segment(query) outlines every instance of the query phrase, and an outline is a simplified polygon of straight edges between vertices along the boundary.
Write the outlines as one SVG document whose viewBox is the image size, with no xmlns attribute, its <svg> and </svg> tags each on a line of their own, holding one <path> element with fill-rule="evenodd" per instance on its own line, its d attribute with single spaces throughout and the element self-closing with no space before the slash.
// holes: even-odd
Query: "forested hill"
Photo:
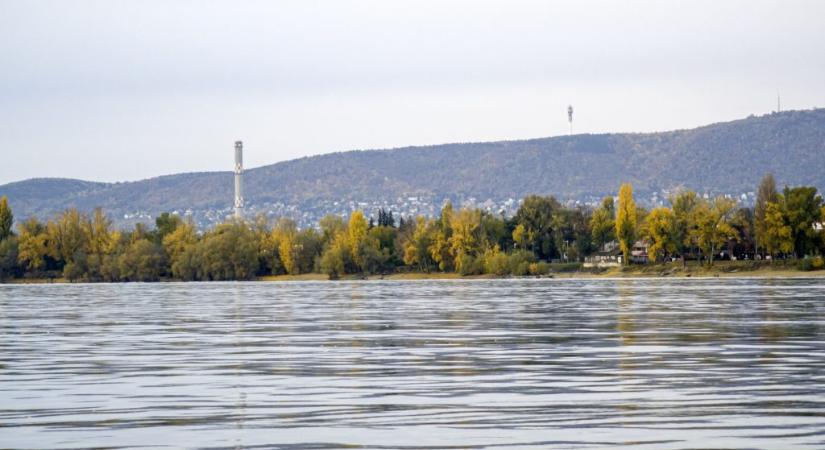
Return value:
<svg viewBox="0 0 825 450">
<path fill-rule="evenodd" d="M 247 170 L 245 177 L 245 196 L 250 207 L 264 209 L 273 204 L 320 213 L 324 205 L 411 197 L 492 200 L 522 197 L 531 193 L 552 194 L 561 199 L 579 199 L 615 193 L 621 182 L 631 182 L 639 195 L 685 186 L 701 192 L 737 194 L 754 190 L 762 174 L 772 171 L 780 184 L 805 184 L 825 188 L 825 109 L 785 112 L 684 130 L 654 133 L 580 135 L 513 141 L 451 144 L 383 150 L 341 152 L 297 159 Z M 87 210 L 100 206 L 120 222 L 125 214 L 144 212 L 151 216 L 163 211 L 215 211 L 215 215 L 231 207 L 233 191 L 231 171 L 171 175 L 134 182 L 109 184 L 60 179 L 33 179 L 0 186 L 0 195 L 7 195 L 18 219 L 32 215 L 45 217 L 71 206 Z"/>
</svg>

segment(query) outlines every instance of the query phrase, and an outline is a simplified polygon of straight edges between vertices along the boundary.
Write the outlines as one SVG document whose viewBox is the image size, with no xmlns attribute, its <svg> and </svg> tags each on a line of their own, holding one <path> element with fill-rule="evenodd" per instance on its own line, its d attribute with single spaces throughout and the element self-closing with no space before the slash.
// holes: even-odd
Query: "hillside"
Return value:
<svg viewBox="0 0 825 450">
<path fill-rule="evenodd" d="M 459 202 L 472 196 L 477 200 L 519 198 L 531 193 L 552 194 L 561 199 L 588 199 L 615 192 L 621 182 L 632 182 L 640 197 L 682 186 L 703 192 L 738 194 L 754 190 L 761 175 L 772 171 L 779 182 L 825 187 L 825 109 L 784 112 L 690 129 L 656 133 L 580 135 L 513 141 L 450 144 L 382 150 L 340 152 L 298 159 L 246 170 L 245 196 L 251 209 L 300 216 L 302 210 L 314 218 L 322 213 L 351 206 L 348 202 L 380 202 L 391 205 L 399 199 L 414 196 L 437 202 L 449 197 Z M 8 196 L 18 218 L 34 215 L 45 217 L 70 206 L 88 210 L 100 205 L 119 222 L 134 220 L 138 212 L 150 217 L 163 211 L 191 211 L 208 222 L 219 221 L 232 205 L 232 175 L 230 171 L 171 175 L 134 182 L 108 184 L 62 179 L 33 179 L 0 186 L 0 194 Z"/>
</svg>

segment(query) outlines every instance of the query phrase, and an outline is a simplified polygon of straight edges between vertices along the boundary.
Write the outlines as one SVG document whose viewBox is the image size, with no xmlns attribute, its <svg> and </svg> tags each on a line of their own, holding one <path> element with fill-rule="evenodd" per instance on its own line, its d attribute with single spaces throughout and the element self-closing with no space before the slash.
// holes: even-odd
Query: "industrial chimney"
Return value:
<svg viewBox="0 0 825 450">
<path fill-rule="evenodd" d="M 234 212 L 236 219 L 241 219 L 244 205 L 242 186 L 243 163 L 242 158 L 243 147 L 242 141 L 235 141 L 235 167 L 234 171 L 235 189 Z"/>
</svg>

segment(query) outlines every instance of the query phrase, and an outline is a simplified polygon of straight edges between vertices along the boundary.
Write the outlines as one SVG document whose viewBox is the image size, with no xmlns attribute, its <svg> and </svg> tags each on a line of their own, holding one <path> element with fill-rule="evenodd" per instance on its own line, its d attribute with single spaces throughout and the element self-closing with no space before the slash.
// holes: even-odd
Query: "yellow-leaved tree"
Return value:
<svg viewBox="0 0 825 450">
<path fill-rule="evenodd" d="M 633 197 L 633 192 L 631 184 L 622 184 L 619 191 L 618 202 L 616 210 L 616 219 L 615 223 L 616 231 L 616 237 L 619 242 L 620 248 L 623 254 L 623 263 L 628 265 L 629 261 L 630 252 L 635 241 L 637 232 L 637 224 L 638 220 L 636 206 Z"/>
<path fill-rule="evenodd" d="M 676 239 L 674 229 L 674 215 L 671 209 L 664 207 L 660 207 L 652 210 L 647 217 L 647 223 L 645 236 L 649 242 L 648 253 L 649 259 L 655 262 L 661 258 L 676 251 Z"/>
</svg>

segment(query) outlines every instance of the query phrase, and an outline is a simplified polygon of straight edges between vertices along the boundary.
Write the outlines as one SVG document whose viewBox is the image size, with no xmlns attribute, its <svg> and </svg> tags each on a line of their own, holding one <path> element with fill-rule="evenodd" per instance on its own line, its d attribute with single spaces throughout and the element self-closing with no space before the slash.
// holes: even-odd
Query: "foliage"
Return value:
<svg viewBox="0 0 825 450">
<path fill-rule="evenodd" d="M 649 212 L 635 204 L 632 185 L 626 184 L 620 187 L 617 205 L 609 196 L 595 209 L 562 206 L 553 197 L 531 196 L 525 199 L 514 217 L 508 218 L 477 209 L 455 209 L 446 201 L 439 218 L 401 217 L 398 223 L 390 211 L 379 210 L 377 224 L 371 224 L 361 211 L 354 211 L 348 219 L 330 215 L 321 220 L 318 228 L 299 228 L 293 220 L 279 219 L 273 224 L 261 214 L 252 221 L 230 220 L 200 234 L 192 222 L 171 214 L 161 214 L 151 229 L 141 224 L 125 230 L 116 230 L 110 218 L 99 208 L 87 215 L 72 207 L 43 223 L 33 217 L 18 223 L 15 234 L 9 232 L 0 242 L 0 277 L 62 276 L 71 281 L 242 280 L 270 274 L 326 273 L 332 279 L 351 274 L 389 273 L 397 270 L 454 271 L 463 275 L 521 276 L 580 270 L 585 259 L 605 243 L 617 238 L 628 262 L 630 248 L 640 237 L 646 245 L 650 261 L 667 257 L 702 258 L 710 265 L 724 248 L 731 255 L 746 256 L 755 249 L 756 210 L 737 206 L 733 200 L 721 197 L 708 200 L 691 191 L 683 191 L 670 198 L 672 207 L 658 207 Z M 760 246 L 773 255 L 819 255 L 825 248 L 825 233 L 820 229 L 825 206 L 815 187 L 794 187 L 770 197 L 770 179 L 764 182 L 764 197 L 776 199 L 763 203 Z M 804 258 L 799 267 L 817 268 L 815 258 Z"/>
<path fill-rule="evenodd" d="M 6 196 L 2 196 L 0 199 L 0 241 L 2 241 L 8 237 L 12 235 L 13 215 L 11 208 L 9 207 L 8 200 Z"/>
<path fill-rule="evenodd" d="M 590 223 L 592 242 L 597 249 L 602 247 L 609 242 L 615 239 L 615 221 L 614 217 L 615 211 L 613 197 L 605 197 L 600 208 L 596 209 L 591 216 Z"/>
<path fill-rule="evenodd" d="M 729 222 L 735 204 L 732 200 L 722 197 L 718 197 L 711 202 L 700 201 L 692 212 L 692 221 L 694 225 L 691 229 L 689 235 L 691 240 L 700 250 L 709 265 L 712 265 L 717 249 L 731 239 L 735 238 L 735 231 Z"/>
<path fill-rule="evenodd" d="M 616 233 L 620 248 L 623 254 L 623 260 L 625 264 L 629 264 L 629 258 L 631 249 L 636 239 L 638 218 L 631 184 L 623 184 L 619 190 L 619 195 L 615 225 Z"/>
<path fill-rule="evenodd" d="M 676 238 L 675 217 L 673 211 L 668 208 L 661 207 L 652 210 L 648 216 L 646 222 L 646 230 L 645 237 L 649 243 L 648 252 L 649 260 L 656 261 L 676 251 Z"/>
</svg>

